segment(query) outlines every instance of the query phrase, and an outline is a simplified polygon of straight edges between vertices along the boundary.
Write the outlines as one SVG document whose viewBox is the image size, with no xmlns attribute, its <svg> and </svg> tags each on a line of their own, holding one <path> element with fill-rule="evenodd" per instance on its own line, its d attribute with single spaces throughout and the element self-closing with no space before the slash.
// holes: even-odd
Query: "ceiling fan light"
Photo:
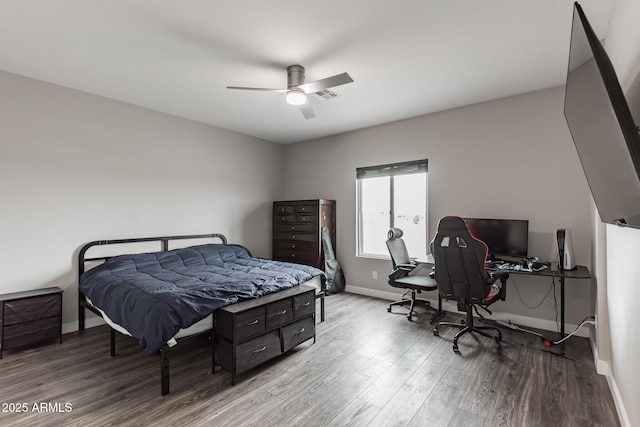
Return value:
<svg viewBox="0 0 640 427">
<path fill-rule="evenodd" d="M 292 105 L 301 105 L 307 102 L 306 94 L 301 90 L 299 89 L 292 89 L 287 92 L 286 98 L 287 102 L 288 103 Z"/>
</svg>

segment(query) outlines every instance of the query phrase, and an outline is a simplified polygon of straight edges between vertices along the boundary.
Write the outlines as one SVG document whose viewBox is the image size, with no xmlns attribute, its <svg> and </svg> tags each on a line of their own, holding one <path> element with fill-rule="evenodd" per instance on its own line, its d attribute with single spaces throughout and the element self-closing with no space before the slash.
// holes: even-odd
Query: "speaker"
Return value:
<svg viewBox="0 0 640 427">
<path fill-rule="evenodd" d="M 559 270 L 572 270 L 576 268 L 571 235 L 571 229 L 557 229 L 556 232 L 557 241 L 558 245 L 559 265 Z"/>
</svg>

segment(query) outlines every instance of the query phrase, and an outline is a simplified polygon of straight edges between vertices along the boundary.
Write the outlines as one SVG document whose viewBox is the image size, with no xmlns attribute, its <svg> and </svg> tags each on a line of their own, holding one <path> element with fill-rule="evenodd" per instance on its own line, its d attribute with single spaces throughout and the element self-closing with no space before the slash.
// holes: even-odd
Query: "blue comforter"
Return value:
<svg viewBox="0 0 640 427">
<path fill-rule="evenodd" d="M 140 344 L 146 352 L 153 354 L 162 348 L 180 329 L 189 327 L 223 306 L 290 288 L 320 275 L 324 286 L 324 271 L 308 266 L 253 258 L 244 247 L 237 245 L 208 244 L 162 252 L 116 256 L 83 274 L 79 280 L 79 290 L 86 296 L 113 321 L 122 326 L 139 340 Z"/>
</svg>

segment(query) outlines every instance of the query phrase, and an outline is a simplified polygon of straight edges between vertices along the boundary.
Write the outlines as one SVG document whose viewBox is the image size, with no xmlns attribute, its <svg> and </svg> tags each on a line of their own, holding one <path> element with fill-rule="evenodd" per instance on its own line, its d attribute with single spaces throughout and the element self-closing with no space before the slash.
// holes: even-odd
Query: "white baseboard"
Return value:
<svg viewBox="0 0 640 427">
<path fill-rule="evenodd" d="M 595 333 L 595 328 L 590 328 L 591 332 L 589 337 L 597 373 L 604 376 L 607 380 L 608 385 L 612 395 L 618 416 L 623 427 L 630 427 L 632 426 L 622 399 L 609 362 L 600 358 Z"/>
<path fill-rule="evenodd" d="M 625 406 L 615 379 L 612 375 L 607 375 L 606 378 L 609 386 L 619 419 L 622 427 L 633 427 L 627 413 Z"/>
<path fill-rule="evenodd" d="M 89 328 L 106 324 L 104 320 L 100 317 L 94 316 L 96 317 L 87 317 L 85 321 L 85 328 Z M 65 334 L 78 331 L 79 329 L 79 321 L 71 321 L 73 322 L 63 323 L 62 328 L 62 334 Z"/>
<path fill-rule="evenodd" d="M 521 326 L 539 329 L 547 331 L 556 332 L 557 328 L 555 321 L 548 320 L 513 314 L 503 313 L 494 313 L 490 318 L 494 320 L 510 321 L 515 324 Z M 386 291 L 382 291 L 361 287 L 346 285 L 345 288 L 346 292 L 379 298 L 391 301 L 400 300 L 401 294 Z M 453 312 L 457 312 L 457 306 L 455 302 L 449 301 L 443 301 L 443 310 Z M 582 328 L 574 335 L 582 337 L 588 337 L 589 332 L 589 328 Z M 575 330 L 578 325 L 566 324 L 564 329 L 569 333 Z M 437 307 L 437 299 L 426 298 L 423 296 L 420 297 L 427 300 L 435 307 Z"/>
</svg>

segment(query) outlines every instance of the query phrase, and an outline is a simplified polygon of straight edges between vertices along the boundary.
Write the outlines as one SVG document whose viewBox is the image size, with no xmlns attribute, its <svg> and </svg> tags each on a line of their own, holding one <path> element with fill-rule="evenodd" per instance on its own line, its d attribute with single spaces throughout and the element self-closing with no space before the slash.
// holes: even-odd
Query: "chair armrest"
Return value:
<svg viewBox="0 0 640 427">
<path fill-rule="evenodd" d="M 509 273 L 506 271 L 493 271 L 489 273 L 489 278 L 490 284 L 494 284 L 496 280 L 500 280 L 503 284 L 504 285 L 509 277 Z"/>
<path fill-rule="evenodd" d="M 499 294 L 487 305 L 491 305 L 495 301 L 499 300 L 506 301 L 506 296 L 507 280 L 509 277 L 509 273 L 506 271 L 492 271 L 486 283 L 493 284 L 499 279 L 502 285 Z"/>
</svg>

